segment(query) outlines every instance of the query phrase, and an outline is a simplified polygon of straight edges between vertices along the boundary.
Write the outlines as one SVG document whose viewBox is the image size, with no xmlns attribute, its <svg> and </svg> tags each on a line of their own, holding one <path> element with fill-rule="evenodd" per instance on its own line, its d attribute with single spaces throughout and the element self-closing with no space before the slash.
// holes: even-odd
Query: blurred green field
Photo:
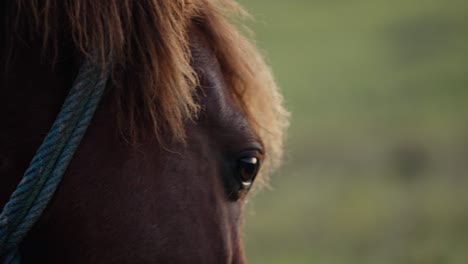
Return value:
<svg viewBox="0 0 468 264">
<path fill-rule="evenodd" d="M 242 4 L 255 16 L 257 22 L 250 24 L 257 36 L 258 44 L 267 56 L 285 96 L 287 105 L 292 113 L 292 124 L 289 132 L 287 160 L 283 170 L 272 177 L 272 191 L 262 191 L 250 200 L 246 213 L 245 238 L 249 263 L 258 264 L 300 263 L 353 264 L 410 264 L 467 264 L 468 258 L 468 2 L 457 0 L 436 1 L 432 0 L 373 0 L 290 0 L 241 0 Z"/>
</svg>

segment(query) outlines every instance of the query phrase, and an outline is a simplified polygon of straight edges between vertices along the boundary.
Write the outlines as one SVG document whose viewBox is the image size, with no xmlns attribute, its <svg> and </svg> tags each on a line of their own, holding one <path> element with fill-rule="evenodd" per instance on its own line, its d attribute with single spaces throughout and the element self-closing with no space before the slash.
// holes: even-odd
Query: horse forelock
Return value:
<svg viewBox="0 0 468 264">
<path fill-rule="evenodd" d="M 55 49 L 60 46 L 58 42 L 67 37 L 83 58 L 97 53 L 98 62 L 104 67 L 111 67 L 112 83 L 116 90 L 116 112 L 123 134 L 134 140 L 150 131 L 157 136 L 164 130 L 170 131 L 176 140 L 183 141 L 186 136 L 185 122 L 195 120 L 200 109 L 194 94 L 199 81 L 191 64 L 191 57 L 189 32 L 192 27 L 199 27 L 211 44 L 212 49 L 220 63 L 222 72 L 233 98 L 243 111 L 265 145 L 267 159 L 263 171 L 277 167 L 281 161 L 285 129 L 288 123 L 288 113 L 284 108 L 282 99 L 269 68 L 253 43 L 236 29 L 228 20 L 233 17 L 247 15 L 233 0 L 106 0 L 102 1 L 90 0 L 18 0 L 13 21 L 17 27 L 25 26 L 48 47 Z M 258 179 L 265 182 L 265 176 Z"/>
</svg>

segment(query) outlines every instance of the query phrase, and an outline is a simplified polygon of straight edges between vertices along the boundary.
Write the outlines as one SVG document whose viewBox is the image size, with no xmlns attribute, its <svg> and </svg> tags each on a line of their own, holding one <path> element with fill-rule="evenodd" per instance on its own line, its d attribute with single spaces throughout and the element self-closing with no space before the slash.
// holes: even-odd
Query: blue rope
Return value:
<svg viewBox="0 0 468 264">
<path fill-rule="evenodd" d="M 104 92 L 109 73 L 107 70 L 104 74 L 99 66 L 88 60 L 81 67 L 73 86 L 64 102 L 61 110 L 44 140 L 32 160 L 21 181 L 0 214 L 0 264 L 20 263 L 17 251 L 19 244 L 41 215 L 55 192 L 73 156 L 90 123 L 95 111 Z"/>
</svg>

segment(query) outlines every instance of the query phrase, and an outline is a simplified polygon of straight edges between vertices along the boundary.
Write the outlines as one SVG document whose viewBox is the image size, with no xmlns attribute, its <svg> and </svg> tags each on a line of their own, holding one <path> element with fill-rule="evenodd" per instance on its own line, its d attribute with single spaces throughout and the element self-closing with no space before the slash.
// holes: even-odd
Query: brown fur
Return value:
<svg viewBox="0 0 468 264">
<path fill-rule="evenodd" d="M 220 64 L 222 73 L 234 99 L 246 115 L 250 123 L 263 140 L 269 162 L 262 167 L 272 168 L 280 163 L 282 151 L 283 133 L 287 123 L 287 113 L 283 107 L 282 99 L 268 67 L 254 45 L 233 26 L 228 21 L 226 17 L 238 17 L 246 14 L 240 6 L 230 0 L 36 0 L 18 0 L 18 11 L 17 16 L 33 18 L 25 25 L 37 36 L 41 37 L 45 47 L 51 47 L 56 53 L 59 42 L 68 37 L 80 54 L 88 57 L 95 52 L 99 53 L 100 63 L 111 67 L 113 87 L 118 88 L 116 109 L 122 131 L 133 140 L 145 136 L 145 132 L 152 131 L 157 135 L 166 130 L 172 133 L 177 141 L 185 141 L 185 122 L 196 119 L 200 107 L 194 94 L 199 80 L 191 65 L 190 44 L 188 34 L 192 27 L 199 27 L 209 40 Z M 124 87 L 139 87 L 130 91 Z M 18 27 L 24 26 L 17 22 Z"/>
</svg>

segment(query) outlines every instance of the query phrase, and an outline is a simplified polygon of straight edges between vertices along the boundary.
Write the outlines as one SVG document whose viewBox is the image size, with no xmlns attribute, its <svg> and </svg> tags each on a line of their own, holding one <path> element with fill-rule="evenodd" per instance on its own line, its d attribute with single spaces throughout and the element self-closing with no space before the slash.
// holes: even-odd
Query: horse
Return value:
<svg viewBox="0 0 468 264">
<path fill-rule="evenodd" d="M 0 209 L 5 206 L 55 119 L 84 61 L 91 61 L 109 75 L 106 89 L 90 124 L 50 202 L 18 246 L 21 263 L 246 263 L 242 241 L 243 209 L 251 189 L 259 189 L 267 183 L 269 174 L 281 164 L 284 134 L 289 119 L 282 97 L 268 66 L 249 35 L 243 29 L 242 20 L 249 16 L 235 1 L 225 0 L 0 0 L 2 15 L 0 61 Z M 0 252 L 0 262 L 6 262 L 4 252 Z"/>
</svg>

